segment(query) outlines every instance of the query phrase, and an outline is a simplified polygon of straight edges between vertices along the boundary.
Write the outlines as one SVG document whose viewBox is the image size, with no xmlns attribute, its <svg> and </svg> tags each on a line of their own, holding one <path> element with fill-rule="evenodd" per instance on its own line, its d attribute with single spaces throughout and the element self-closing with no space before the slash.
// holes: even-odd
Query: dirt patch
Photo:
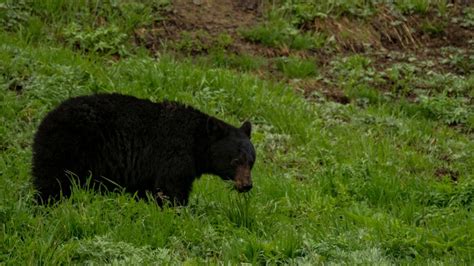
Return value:
<svg viewBox="0 0 474 266">
<path fill-rule="evenodd" d="M 173 3 L 173 9 L 169 15 L 168 26 L 175 26 L 178 30 L 194 31 L 199 29 L 206 30 L 210 35 L 215 35 L 222 32 L 235 33 L 239 27 L 248 27 L 254 24 L 259 14 L 259 5 L 258 1 L 244 0 L 239 1 L 227 0 L 175 0 Z M 173 34 L 171 31 L 169 34 Z"/>
<path fill-rule="evenodd" d="M 302 91 L 304 95 L 307 99 L 311 99 L 315 98 L 314 94 L 315 92 L 322 93 L 326 99 L 332 101 L 337 102 L 343 104 L 350 104 L 350 98 L 339 88 L 326 84 L 319 80 L 303 80 L 294 85 L 293 83 L 293 87 L 299 87 Z"/>
<path fill-rule="evenodd" d="M 446 168 L 443 167 L 441 168 L 436 169 L 435 174 L 438 180 L 444 179 L 442 178 L 447 177 L 452 181 L 455 182 L 457 182 L 459 177 L 459 172 Z"/>
<path fill-rule="evenodd" d="M 471 27 L 471 29 L 464 27 L 459 24 L 449 23 L 451 24 L 447 24 L 442 33 L 434 36 L 428 33 L 421 37 L 425 46 L 430 48 L 434 47 L 438 47 L 451 46 L 463 48 L 473 48 L 474 44 L 468 42 L 474 40 L 474 32 Z"/>
<path fill-rule="evenodd" d="M 230 0 L 174 0 L 168 13 L 165 15 L 166 19 L 156 24 L 151 28 L 141 28 L 135 32 L 137 42 L 143 44 L 148 48 L 155 51 L 162 47 L 164 43 L 168 41 L 175 42 L 181 40 L 183 32 L 188 32 L 193 36 L 197 32 L 201 35 L 209 36 L 210 40 L 222 34 L 226 34 L 232 37 L 234 43 L 240 43 L 241 41 L 237 31 L 241 28 L 248 28 L 258 23 L 262 12 L 262 0 L 240 0 L 236 1 Z"/>
<path fill-rule="evenodd" d="M 22 84 L 19 83 L 15 81 L 10 84 L 9 83 L 8 89 L 12 91 L 16 91 L 14 92 L 19 93 L 23 90 L 23 88 Z"/>
</svg>

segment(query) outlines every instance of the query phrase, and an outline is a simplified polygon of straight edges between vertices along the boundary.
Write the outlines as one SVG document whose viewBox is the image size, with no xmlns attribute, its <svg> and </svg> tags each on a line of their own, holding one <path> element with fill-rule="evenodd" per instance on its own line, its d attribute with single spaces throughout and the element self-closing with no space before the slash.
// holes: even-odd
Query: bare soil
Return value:
<svg viewBox="0 0 474 266">
<path fill-rule="evenodd" d="M 248 28 L 254 26 L 260 21 L 263 7 L 260 0 L 174 0 L 170 11 L 165 15 L 166 19 L 155 25 L 150 29 L 143 28 L 136 32 L 137 39 L 144 42 L 147 47 L 155 51 L 162 47 L 164 43 L 179 41 L 183 32 L 189 32 L 192 34 L 198 32 L 204 32 L 211 37 L 215 37 L 221 34 L 227 34 L 231 36 L 234 41 L 233 48 L 239 50 L 239 46 L 244 42 L 238 34 L 239 28 Z"/>
<path fill-rule="evenodd" d="M 334 86 L 329 85 L 321 81 L 309 80 L 298 82 L 297 86 L 303 91 L 303 95 L 308 99 L 312 99 L 315 92 L 319 92 L 323 94 L 326 99 L 343 104 L 349 104 L 351 101 L 349 97 L 345 95 L 343 91 L 339 88 Z"/>
<path fill-rule="evenodd" d="M 168 25 L 173 27 L 178 30 L 194 31 L 199 29 L 208 31 L 211 35 L 215 35 L 224 32 L 235 34 L 238 28 L 249 27 L 255 24 L 259 15 L 259 3 L 255 0 L 242 0 L 238 1 L 228 0 L 175 0 L 173 3 L 173 10 L 169 15 Z"/>
<path fill-rule="evenodd" d="M 442 180 L 444 177 L 448 177 L 452 182 L 457 182 L 459 178 L 459 172 L 454 170 L 449 169 L 449 168 L 442 167 L 437 169 L 436 168 L 435 175 L 438 179 L 438 180 Z"/>
</svg>

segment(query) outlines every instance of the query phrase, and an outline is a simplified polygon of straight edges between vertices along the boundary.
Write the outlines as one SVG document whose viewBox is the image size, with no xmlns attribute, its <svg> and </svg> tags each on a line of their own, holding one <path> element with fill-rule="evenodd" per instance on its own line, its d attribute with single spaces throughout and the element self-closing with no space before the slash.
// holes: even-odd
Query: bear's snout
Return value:
<svg viewBox="0 0 474 266">
<path fill-rule="evenodd" d="M 236 171 L 236 175 L 234 179 L 235 183 L 235 188 L 240 192 L 247 192 L 252 189 L 253 185 L 252 183 L 251 176 L 250 168 L 248 165 L 245 165 L 237 167 Z"/>
<path fill-rule="evenodd" d="M 252 183 L 246 183 L 248 184 L 244 184 L 238 187 L 237 190 L 240 192 L 247 192 L 252 189 L 253 186 Z"/>
</svg>

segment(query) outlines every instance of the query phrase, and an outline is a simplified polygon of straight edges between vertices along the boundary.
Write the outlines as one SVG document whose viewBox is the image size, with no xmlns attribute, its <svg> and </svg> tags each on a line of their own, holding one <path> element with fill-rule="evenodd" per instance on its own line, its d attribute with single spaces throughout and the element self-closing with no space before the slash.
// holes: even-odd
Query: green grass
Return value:
<svg viewBox="0 0 474 266">
<path fill-rule="evenodd" d="M 315 61 L 310 59 L 305 59 L 294 57 L 285 57 L 283 58 L 278 58 L 275 62 L 276 68 L 283 73 L 285 77 L 292 78 L 303 78 L 311 76 L 316 76 L 317 72 Z"/>
<path fill-rule="evenodd" d="M 0 41 L 0 264 L 14 265 L 35 264 L 209 264 L 246 262 L 256 264 L 442 264 L 455 265 L 472 264 L 474 251 L 474 221 L 472 213 L 474 194 L 474 143 L 472 137 L 474 111 L 470 103 L 474 81 L 472 74 L 428 73 L 422 70 L 423 61 L 409 65 L 393 65 L 379 72 L 371 59 L 361 55 L 336 57 L 326 66 L 331 84 L 339 87 L 354 100 L 348 106 L 328 101 L 310 102 L 286 84 L 261 79 L 249 72 L 266 63 L 266 59 L 224 54 L 218 51 L 201 60 L 186 58 L 176 60 L 165 52 L 152 56 L 127 41 L 113 41 L 121 33 L 129 35 L 131 26 L 152 23 L 153 19 L 146 16 L 134 23 L 124 21 L 108 4 L 136 6 L 155 13 L 154 0 L 141 4 L 131 1 L 107 2 L 104 6 L 74 5 L 67 1 L 44 1 L 29 9 L 26 4 L 3 24 Z M 34 191 L 30 183 L 31 151 L 32 138 L 38 124 L 48 111 L 66 98 L 95 92 L 118 92 L 158 101 L 165 99 L 182 101 L 236 125 L 248 118 L 254 125 L 253 141 L 258 153 L 254 171 L 254 189 L 247 195 L 238 194 L 215 176 L 204 176 L 195 183 L 188 207 L 159 209 L 154 203 L 134 200 L 131 195 L 118 193 L 102 195 L 76 188 L 73 196 L 52 207 L 38 206 L 33 203 Z M 315 61 L 290 57 L 280 63 L 280 71 L 290 78 L 314 78 L 321 70 Z M 84 42 L 91 36 L 105 38 L 112 48 L 97 49 L 97 42 Z M 106 25 L 93 25 L 93 11 L 110 20 Z M 123 44 L 127 55 L 118 60 L 111 59 Z M 67 26 L 77 22 L 80 30 L 63 35 Z M 70 42 L 81 35 L 85 36 L 79 46 Z M 463 65 L 467 64 L 447 58 L 446 64 Z M 417 94 L 417 101 L 409 101 L 404 96 Z M 102 30 L 111 31 L 111 35 L 93 35 Z"/>
<path fill-rule="evenodd" d="M 208 54 L 197 58 L 197 63 L 201 65 L 205 65 L 210 67 L 223 68 L 235 69 L 243 72 L 256 71 L 261 68 L 267 66 L 267 60 L 263 57 L 253 55 L 245 54 L 241 54 L 227 53 L 222 50 L 215 50 Z"/>
</svg>

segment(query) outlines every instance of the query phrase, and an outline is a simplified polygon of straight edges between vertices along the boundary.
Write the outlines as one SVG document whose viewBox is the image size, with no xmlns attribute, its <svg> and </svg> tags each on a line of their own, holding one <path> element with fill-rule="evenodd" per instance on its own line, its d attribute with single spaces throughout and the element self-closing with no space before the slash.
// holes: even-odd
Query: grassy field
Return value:
<svg viewBox="0 0 474 266">
<path fill-rule="evenodd" d="M 207 264 L 248 262 L 254 264 L 431 264 L 466 265 L 474 263 L 474 101 L 474 41 L 466 39 L 459 43 L 443 36 L 453 35 L 450 27 L 458 27 L 469 34 L 474 31 L 474 7 L 449 5 L 446 1 L 406 0 L 380 6 L 374 1 L 263 1 L 259 22 L 229 33 L 186 30 L 167 38 L 156 39 L 155 33 L 179 4 L 163 0 L 76 1 L 60 0 L 0 0 L 0 264 L 10 265 L 91 263 L 98 264 Z M 159 209 L 154 203 L 134 200 L 131 195 L 116 193 L 101 195 L 77 188 L 73 196 L 49 207 L 34 205 L 30 177 L 32 137 L 39 123 L 49 110 L 66 98 L 96 92 L 119 92 L 157 101 L 168 99 L 185 102 L 235 125 L 249 118 L 254 126 L 253 141 L 257 151 L 257 160 L 253 171 L 254 189 L 248 194 L 239 194 L 215 176 L 205 176 L 195 182 L 189 206 Z M 392 40 L 393 47 L 387 48 L 386 40 L 372 31 L 385 13 L 394 28 L 399 37 Z M 421 35 L 403 35 L 405 28 L 415 24 Z M 445 40 L 439 46 L 430 46 L 437 38 Z M 336 31 L 330 31 L 335 22 L 343 25 Z M 351 31 L 350 23 L 357 23 L 359 31 Z"/>
</svg>

